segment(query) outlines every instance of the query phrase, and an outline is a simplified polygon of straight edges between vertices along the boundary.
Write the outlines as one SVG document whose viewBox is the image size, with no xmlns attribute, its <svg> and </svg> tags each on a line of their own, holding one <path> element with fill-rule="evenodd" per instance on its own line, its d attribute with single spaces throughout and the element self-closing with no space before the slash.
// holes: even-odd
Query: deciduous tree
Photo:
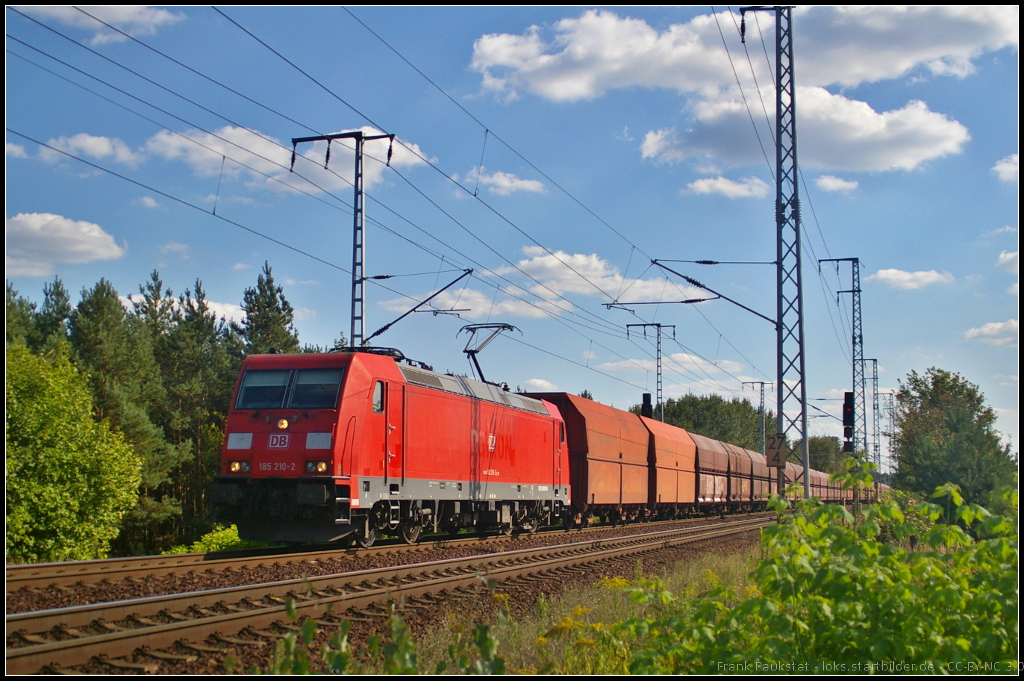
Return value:
<svg viewBox="0 0 1024 681">
<path fill-rule="evenodd" d="M 1008 446 L 1001 444 L 999 434 L 994 428 L 995 416 L 978 387 L 957 374 L 931 367 L 923 376 L 911 371 L 896 394 L 896 405 L 894 442 L 898 464 L 896 483 L 901 488 L 925 494 L 946 483 L 959 485 L 965 500 L 974 503 L 994 503 L 991 493 L 1011 482 L 1016 471 L 1016 462 Z"/>
<path fill-rule="evenodd" d="M 23 344 L 8 345 L 6 356 L 6 559 L 21 562 L 80 560 L 104 557 L 126 513 L 137 502 L 141 463 L 121 434 L 111 429 L 108 420 L 95 422 L 87 382 L 70 364 L 67 343 L 62 342 L 46 356 L 32 355 Z"/>
<path fill-rule="evenodd" d="M 717 395 L 700 396 L 691 394 L 678 399 L 669 399 L 664 405 L 664 421 L 694 433 L 756 451 L 760 451 L 759 427 L 761 417 L 758 410 L 748 400 L 735 398 L 728 401 Z M 770 410 L 767 415 L 768 433 L 772 432 L 774 419 Z M 639 407 L 634 409 L 639 413 Z"/>
</svg>

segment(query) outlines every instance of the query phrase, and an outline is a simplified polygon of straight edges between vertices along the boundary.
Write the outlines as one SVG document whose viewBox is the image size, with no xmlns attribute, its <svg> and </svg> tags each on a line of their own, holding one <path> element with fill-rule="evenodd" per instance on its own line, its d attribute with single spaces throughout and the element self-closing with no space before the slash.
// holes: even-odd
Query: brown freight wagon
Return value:
<svg viewBox="0 0 1024 681">
<path fill-rule="evenodd" d="M 648 505 L 651 512 L 663 517 L 670 517 L 689 510 L 696 504 L 696 445 L 686 430 L 645 417 L 640 417 L 643 424 L 650 433 L 648 456 L 649 468 L 649 494 Z"/>
<path fill-rule="evenodd" d="M 727 501 L 729 489 L 729 453 L 724 443 L 700 435 L 689 433 L 697 448 L 696 462 L 697 478 L 697 503 L 702 504 L 711 504 L 724 505 Z"/>
<path fill-rule="evenodd" d="M 649 432 L 637 415 L 567 393 L 528 393 L 529 397 L 545 400 L 554 404 L 562 414 L 566 427 L 570 461 L 573 511 L 584 525 L 597 514 L 613 521 L 645 517 L 648 500 L 648 464 Z"/>
</svg>

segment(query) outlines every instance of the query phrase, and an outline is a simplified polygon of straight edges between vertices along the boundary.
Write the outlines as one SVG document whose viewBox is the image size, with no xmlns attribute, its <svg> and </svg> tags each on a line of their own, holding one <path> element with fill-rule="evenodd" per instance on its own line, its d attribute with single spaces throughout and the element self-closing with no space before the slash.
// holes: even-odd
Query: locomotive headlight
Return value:
<svg viewBox="0 0 1024 681">
<path fill-rule="evenodd" d="M 241 469 L 243 473 L 247 473 L 250 472 L 250 464 L 248 461 L 245 461 L 241 462 Z"/>
<path fill-rule="evenodd" d="M 287 418 L 282 418 L 277 421 L 277 428 L 281 430 L 286 430 L 289 426 L 289 422 Z"/>
<path fill-rule="evenodd" d="M 229 468 L 230 472 L 239 472 L 241 469 L 241 463 L 237 461 L 233 461 L 229 463 Z"/>
<path fill-rule="evenodd" d="M 306 471 L 309 473 L 318 473 L 322 474 L 327 472 L 328 468 L 328 462 L 324 461 L 307 461 L 305 467 Z"/>
</svg>

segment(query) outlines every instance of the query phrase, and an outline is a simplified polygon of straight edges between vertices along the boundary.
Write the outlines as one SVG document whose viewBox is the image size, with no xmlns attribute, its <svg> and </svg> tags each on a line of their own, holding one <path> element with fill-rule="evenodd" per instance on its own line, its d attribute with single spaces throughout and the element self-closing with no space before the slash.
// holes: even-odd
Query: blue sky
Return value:
<svg viewBox="0 0 1024 681">
<path fill-rule="evenodd" d="M 775 380 L 775 335 L 770 324 L 721 300 L 691 305 L 635 305 L 630 313 L 604 303 L 674 301 L 707 295 L 649 264 L 651 260 L 773 261 L 774 20 L 766 13 L 750 19 L 745 53 L 729 8 L 356 8 L 224 8 L 102 8 L 8 8 L 6 274 L 19 292 L 39 302 L 44 284 L 58 275 L 75 294 L 105 276 L 127 297 L 156 269 L 176 294 L 200 280 L 220 313 L 239 319 L 242 296 L 267 261 L 294 308 L 301 341 L 326 345 L 349 327 L 352 153 L 334 144 L 328 170 L 322 144 L 301 146 L 294 173 L 289 172 L 291 138 L 357 129 L 397 135 L 390 169 L 383 165 L 387 142 L 367 144 L 367 275 L 394 275 L 367 285 L 367 331 L 376 330 L 471 266 L 475 275 L 436 298 L 436 308 L 461 314 L 414 314 L 377 339 L 441 370 L 469 372 L 459 328 L 468 323 L 506 322 L 520 329 L 493 342 L 479 357 L 489 378 L 533 390 L 591 390 L 598 400 L 626 408 L 654 389 L 654 345 L 625 324 L 656 322 L 676 327 L 664 343 L 666 396 L 713 393 L 757 399 L 745 382 Z M 816 258 L 861 258 L 864 356 L 878 359 L 880 389 L 888 392 L 905 374 L 935 366 L 959 373 L 982 388 L 1016 451 L 1018 439 L 1018 8 L 818 8 L 794 12 L 799 155 L 802 172 L 807 378 L 814 405 L 811 434 L 840 434 L 841 392 L 850 389 L 850 295 L 850 268 L 817 267 Z M 766 315 L 774 316 L 774 271 L 770 266 L 675 264 L 674 268 Z"/>
</svg>

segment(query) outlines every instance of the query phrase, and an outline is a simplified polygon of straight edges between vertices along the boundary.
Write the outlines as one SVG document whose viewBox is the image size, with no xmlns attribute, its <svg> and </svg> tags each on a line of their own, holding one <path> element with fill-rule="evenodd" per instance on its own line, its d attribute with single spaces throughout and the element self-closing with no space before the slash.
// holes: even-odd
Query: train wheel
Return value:
<svg viewBox="0 0 1024 681">
<path fill-rule="evenodd" d="M 368 548 L 373 545 L 377 537 L 377 530 L 368 522 L 364 524 L 364 528 L 356 533 L 356 542 L 359 547 L 364 548 Z"/>
<path fill-rule="evenodd" d="M 411 545 L 419 542 L 423 529 L 422 525 L 416 525 L 406 522 L 402 522 L 399 529 L 402 540 L 406 543 Z"/>
<path fill-rule="evenodd" d="M 513 532 L 513 526 L 510 522 L 509 524 L 503 524 L 498 526 L 498 531 L 499 535 L 504 536 L 511 536 Z"/>
</svg>

